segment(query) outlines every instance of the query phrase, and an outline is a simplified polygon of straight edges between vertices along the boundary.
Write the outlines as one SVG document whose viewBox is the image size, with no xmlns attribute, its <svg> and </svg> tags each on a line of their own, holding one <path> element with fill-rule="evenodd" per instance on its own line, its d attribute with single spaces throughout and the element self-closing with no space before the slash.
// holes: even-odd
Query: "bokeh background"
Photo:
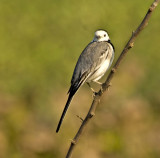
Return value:
<svg viewBox="0 0 160 158">
<path fill-rule="evenodd" d="M 138 0 L 131 1 L 127 0 L 102 1 L 96 0 L 80 1 L 68 0 L 48 0 L 42 1 L 36 0 L 32 1 L 16 0 L 0 0 L 0 158 L 64 158 L 71 141 L 79 127 L 81 123 L 77 116 L 85 117 L 92 100 L 92 93 L 86 85 L 81 88 L 74 98 L 66 116 L 59 134 L 55 133 L 56 127 L 67 98 L 67 94 L 73 70 L 79 55 L 86 45 L 93 39 L 94 33 L 97 29 L 104 29 L 108 31 L 116 50 L 114 63 L 132 33 L 137 27 L 146 13 L 153 0 L 140 1 Z M 121 65 L 112 82 L 112 86 L 108 93 L 104 94 L 96 112 L 96 116 L 92 119 L 85 132 L 75 149 L 73 158 L 160 158 L 160 48 L 160 5 L 153 14 L 147 27 L 138 37 L 133 48 L 127 55 Z M 97 89 L 100 88 L 96 85 L 92 85 Z M 101 81 L 105 81 L 106 75 Z"/>
</svg>

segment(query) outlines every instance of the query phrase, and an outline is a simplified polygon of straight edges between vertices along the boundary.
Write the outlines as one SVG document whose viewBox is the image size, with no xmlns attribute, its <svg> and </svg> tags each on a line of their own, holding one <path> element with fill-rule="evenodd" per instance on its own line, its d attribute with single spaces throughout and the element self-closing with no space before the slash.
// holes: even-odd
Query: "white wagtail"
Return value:
<svg viewBox="0 0 160 158">
<path fill-rule="evenodd" d="M 69 95 L 64 109 L 57 127 L 56 132 L 58 132 L 67 110 L 72 99 L 74 95 L 80 87 L 81 86 L 86 82 L 90 87 L 90 84 L 89 84 L 91 81 L 99 83 L 98 82 L 98 80 L 104 75 L 111 65 L 114 58 L 114 47 L 110 40 L 110 39 L 107 32 L 103 30 L 97 30 L 95 33 L 93 41 L 88 44 L 81 54 L 78 60 L 74 70 L 69 91 L 68 90 Z"/>
</svg>

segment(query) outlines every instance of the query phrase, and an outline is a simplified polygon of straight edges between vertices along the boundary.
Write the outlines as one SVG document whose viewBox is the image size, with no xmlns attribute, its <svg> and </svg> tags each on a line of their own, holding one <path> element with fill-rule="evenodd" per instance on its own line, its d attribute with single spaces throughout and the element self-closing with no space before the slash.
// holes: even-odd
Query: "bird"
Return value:
<svg viewBox="0 0 160 158">
<path fill-rule="evenodd" d="M 56 133 L 58 133 L 65 115 L 67 111 L 69 106 L 72 99 L 75 94 L 84 83 L 87 83 L 91 89 L 93 91 L 95 91 L 91 88 L 90 83 L 91 82 L 95 82 L 101 84 L 98 80 L 103 77 L 106 72 L 110 67 L 112 63 L 113 62 L 115 49 L 111 41 L 107 32 L 107 31 L 100 29 L 95 32 L 93 40 L 87 45 L 80 55 L 76 64 L 72 77 L 71 81 L 71 85 L 68 91 L 68 98 L 65 106 L 58 124 L 56 131 Z"/>
</svg>

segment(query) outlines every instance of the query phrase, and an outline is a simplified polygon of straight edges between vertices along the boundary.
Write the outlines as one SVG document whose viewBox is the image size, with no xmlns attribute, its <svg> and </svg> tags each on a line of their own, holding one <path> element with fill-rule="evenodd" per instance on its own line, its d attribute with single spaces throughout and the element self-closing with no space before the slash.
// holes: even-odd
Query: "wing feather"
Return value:
<svg viewBox="0 0 160 158">
<path fill-rule="evenodd" d="M 77 63 L 72 77 L 71 84 L 72 85 L 79 83 L 85 76 L 85 80 L 86 79 L 90 76 L 96 71 L 98 70 L 98 69 L 106 58 L 108 54 L 108 51 L 109 47 L 107 42 L 91 42 L 84 50 L 80 56 Z"/>
</svg>

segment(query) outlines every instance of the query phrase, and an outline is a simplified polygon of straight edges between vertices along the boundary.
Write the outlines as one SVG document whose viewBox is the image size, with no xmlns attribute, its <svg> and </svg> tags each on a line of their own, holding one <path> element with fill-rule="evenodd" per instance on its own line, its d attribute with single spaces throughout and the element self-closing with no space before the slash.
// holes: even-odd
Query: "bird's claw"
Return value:
<svg viewBox="0 0 160 158">
<path fill-rule="evenodd" d="M 95 91 L 94 91 L 92 95 L 93 100 L 94 98 L 94 97 L 99 93 Z"/>
</svg>

